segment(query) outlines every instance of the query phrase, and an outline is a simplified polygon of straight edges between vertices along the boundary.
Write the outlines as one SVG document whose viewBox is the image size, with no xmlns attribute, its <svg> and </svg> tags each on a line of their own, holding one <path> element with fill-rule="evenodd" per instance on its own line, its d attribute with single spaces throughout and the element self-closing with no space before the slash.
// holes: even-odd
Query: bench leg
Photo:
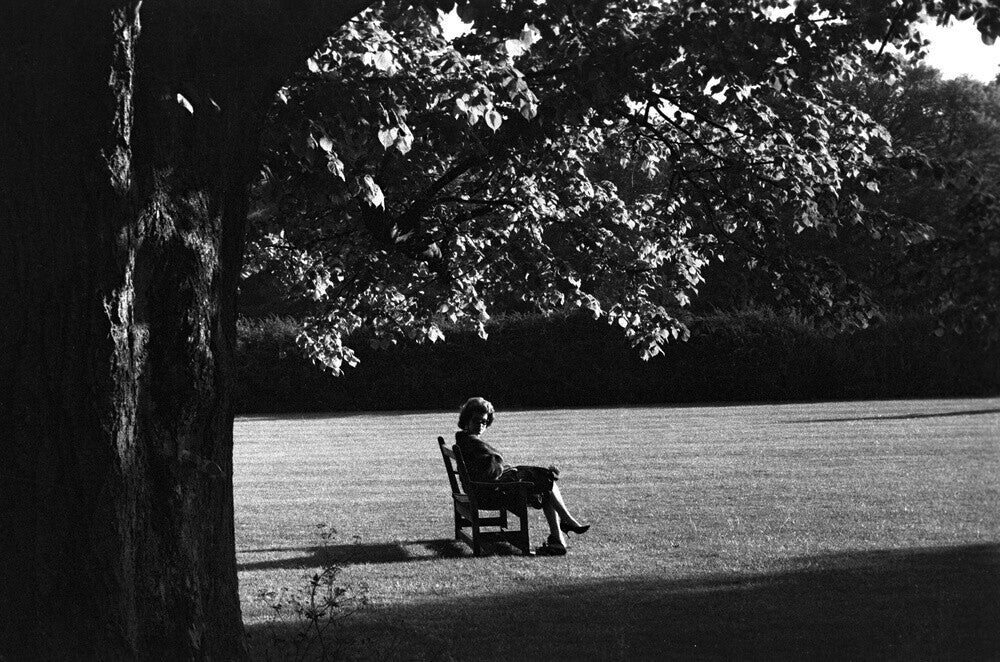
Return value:
<svg viewBox="0 0 1000 662">
<path fill-rule="evenodd" d="M 532 551 L 530 545 L 528 526 L 528 519 L 526 511 L 525 513 L 519 514 L 520 524 L 520 532 L 518 538 L 519 546 L 525 555 L 531 555 Z"/>
<path fill-rule="evenodd" d="M 473 520 L 472 525 L 473 554 L 478 557 L 482 555 L 483 549 L 481 544 L 480 527 L 477 520 Z"/>
</svg>

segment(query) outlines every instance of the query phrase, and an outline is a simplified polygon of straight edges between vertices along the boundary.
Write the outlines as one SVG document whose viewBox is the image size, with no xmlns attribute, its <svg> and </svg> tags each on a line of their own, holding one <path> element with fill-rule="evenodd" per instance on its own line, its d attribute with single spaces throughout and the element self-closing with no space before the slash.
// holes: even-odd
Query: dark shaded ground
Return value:
<svg viewBox="0 0 1000 662">
<path fill-rule="evenodd" d="M 1000 659 L 1000 544 L 849 553 L 791 559 L 786 571 L 753 575 L 731 575 L 571 583 L 544 592 L 513 584 L 508 593 L 489 599 L 430 596 L 422 604 L 367 609 L 343 621 L 340 637 L 354 641 L 353 656 L 364 659 L 608 659 L 619 660 L 684 659 L 750 659 L 979 660 Z M 375 545 L 366 561 L 364 546 L 342 551 L 342 562 L 405 562 L 409 560 Z M 266 642 L 272 634 L 290 639 L 295 630 L 258 626 L 249 631 L 257 656 L 267 655 Z M 520 644 L 524 640 L 546 642 L 526 650 Z M 450 541 L 439 541 L 444 556 L 451 553 Z"/>
<path fill-rule="evenodd" d="M 276 552 L 298 552 L 297 556 L 280 559 L 238 563 L 238 570 L 305 569 L 328 565 L 344 566 L 363 563 L 389 563 L 438 560 L 442 558 L 451 558 L 471 555 L 468 547 L 453 540 L 445 539 L 428 539 L 394 543 L 352 543 L 333 545 L 312 546 L 297 548 L 240 549 L 240 554 Z M 422 548 L 428 554 L 412 555 L 409 550 L 416 547 Z M 500 554 L 512 553 L 507 548 L 494 550 Z"/>
</svg>

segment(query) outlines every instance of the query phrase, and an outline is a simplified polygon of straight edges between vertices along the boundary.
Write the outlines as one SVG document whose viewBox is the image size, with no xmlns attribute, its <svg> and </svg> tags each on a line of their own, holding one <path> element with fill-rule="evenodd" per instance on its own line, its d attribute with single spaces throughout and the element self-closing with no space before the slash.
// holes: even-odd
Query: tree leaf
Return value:
<svg viewBox="0 0 1000 662">
<path fill-rule="evenodd" d="M 397 134 L 397 130 L 394 126 L 389 128 L 383 129 L 378 132 L 378 137 L 379 141 L 386 150 L 395 142 Z"/>
<path fill-rule="evenodd" d="M 327 170 L 332 174 L 342 180 L 346 181 L 345 177 L 344 164 L 336 155 L 331 155 L 327 165 Z"/>
<path fill-rule="evenodd" d="M 504 49 L 507 55 L 511 57 L 518 57 L 524 54 L 528 50 L 524 43 L 519 39 L 507 39 L 504 43 Z"/>
<path fill-rule="evenodd" d="M 392 53 L 388 51 L 381 51 L 375 56 L 373 64 L 378 70 L 387 71 L 391 69 L 394 62 L 394 58 Z"/>
<path fill-rule="evenodd" d="M 484 118 L 487 125 L 495 132 L 501 125 L 503 120 L 501 115 L 495 110 L 491 109 L 486 113 Z"/>
<path fill-rule="evenodd" d="M 520 39 L 526 50 L 536 43 L 541 39 L 541 34 L 539 30 L 532 25 L 528 24 L 525 24 L 520 35 Z"/>
<path fill-rule="evenodd" d="M 409 130 L 400 130 L 395 142 L 395 146 L 401 154 L 406 154 L 412 149 L 413 135 Z"/>
<path fill-rule="evenodd" d="M 179 105 L 186 109 L 189 114 L 194 114 L 194 110 L 193 106 L 187 98 L 182 94 L 178 92 L 176 95 L 176 99 Z"/>
<path fill-rule="evenodd" d="M 384 202 L 385 200 L 383 191 L 370 175 L 366 175 L 361 179 L 362 187 L 361 193 L 363 197 L 371 206 L 384 208 Z"/>
</svg>

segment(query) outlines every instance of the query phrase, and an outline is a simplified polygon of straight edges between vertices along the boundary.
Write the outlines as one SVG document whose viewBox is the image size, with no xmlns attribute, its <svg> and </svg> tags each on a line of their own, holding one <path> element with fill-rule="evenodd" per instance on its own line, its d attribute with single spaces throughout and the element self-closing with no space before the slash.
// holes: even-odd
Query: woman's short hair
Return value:
<svg viewBox="0 0 1000 662">
<path fill-rule="evenodd" d="M 464 429 L 473 415 L 484 413 L 487 415 L 486 427 L 488 427 L 493 423 L 495 410 L 492 404 L 483 398 L 479 397 L 473 397 L 466 401 L 461 408 L 458 421 L 459 428 Z"/>
</svg>

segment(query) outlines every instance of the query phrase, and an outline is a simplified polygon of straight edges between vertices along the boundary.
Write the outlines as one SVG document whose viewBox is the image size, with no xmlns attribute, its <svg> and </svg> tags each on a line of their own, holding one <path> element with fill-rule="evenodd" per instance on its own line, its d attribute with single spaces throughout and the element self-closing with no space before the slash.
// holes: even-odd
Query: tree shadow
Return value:
<svg viewBox="0 0 1000 662">
<path fill-rule="evenodd" d="M 1000 408 L 994 408 L 992 409 L 967 410 L 933 413 L 920 413 L 886 416 L 877 416 L 850 418 L 830 418 L 808 419 L 798 419 L 785 421 L 786 424 L 795 423 L 819 423 L 842 422 L 872 421 L 885 420 L 901 420 L 946 417 L 1000 413 Z"/>
<path fill-rule="evenodd" d="M 367 410 L 333 411 L 326 410 L 313 412 L 307 411 L 244 413 L 236 415 L 236 421 L 272 421 L 305 421 L 329 419 L 344 419 L 381 417 L 388 418 L 427 414 L 442 413 L 441 409 L 387 410 L 372 409 Z"/>
<path fill-rule="evenodd" d="M 282 569 L 303 569 L 332 565 L 345 566 L 357 564 L 376 564 L 425 561 L 470 556 L 471 552 L 467 546 L 452 539 L 427 539 L 382 543 L 356 543 L 333 545 L 322 545 L 293 548 L 275 548 L 239 550 L 238 555 L 265 553 L 283 553 L 296 552 L 300 554 L 291 558 L 271 559 L 256 561 L 239 562 L 237 566 L 239 571 Z M 510 546 L 497 545 L 494 551 L 498 556 L 516 553 Z"/>
<path fill-rule="evenodd" d="M 1000 654 L 1000 544 L 848 553 L 797 558 L 789 561 L 787 570 L 760 574 L 741 573 L 673 578 L 610 579 L 597 582 L 575 582 L 568 578 L 556 585 L 538 586 L 511 583 L 504 594 L 480 597 L 436 595 L 406 605 L 374 607 L 359 612 L 338 625 L 339 638 L 363 646 L 354 650 L 359 658 L 488 660 L 511 659 L 593 660 L 730 659 L 788 660 L 819 659 L 906 660 L 945 659 L 997 659 Z M 260 643 L 270 636 L 294 636 L 294 626 L 257 625 L 248 630 L 252 642 Z M 536 563 L 565 564 L 567 577 L 571 576 L 572 557 L 536 559 Z"/>
<path fill-rule="evenodd" d="M 289 422 L 348 418 L 357 414 L 333 411 L 311 412 L 300 412 L 296 411 L 287 413 L 281 412 L 249 413 L 241 414 L 237 414 L 235 418 L 236 422 Z"/>
</svg>

